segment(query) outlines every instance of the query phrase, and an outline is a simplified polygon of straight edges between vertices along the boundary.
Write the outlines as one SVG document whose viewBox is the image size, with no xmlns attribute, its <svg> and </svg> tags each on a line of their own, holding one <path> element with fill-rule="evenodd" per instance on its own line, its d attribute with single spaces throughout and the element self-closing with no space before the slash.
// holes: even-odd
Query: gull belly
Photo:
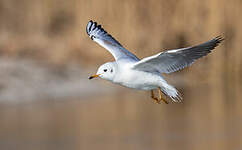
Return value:
<svg viewBox="0 0 242 150">
<path fill-rule="evenodd" d="M 162 78 L 160 75 L 152 73 L 140 71 L 129 69 L 125 68 L 127 69 L 124 71 L 120 71 L 116 76 L 113 81 L 114 83 L 119 84 L 126 87 L 141 90 L 148 90 L 157 89 L 161 83 L 162 79 Z"/>
</svg>

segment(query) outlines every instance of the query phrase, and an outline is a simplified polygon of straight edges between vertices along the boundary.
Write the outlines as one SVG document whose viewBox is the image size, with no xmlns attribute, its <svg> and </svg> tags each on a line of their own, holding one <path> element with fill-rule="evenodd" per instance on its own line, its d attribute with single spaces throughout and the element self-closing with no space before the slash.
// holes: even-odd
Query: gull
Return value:
<svg viewBox="0 0 242 150">
<path fill-rule="evenodd" d="M 212 51 L 224 39 L 220 36 L 218 36 L 209 41 L 206 42 L 199 45 L 183 48 L 171 50 L 166 50 L 159 53 L 155 55 L 140 59 L 126 49 L 116 40 L 99 25 L 91 20 L 90 20 L 86 27 L 86 31 L 89 37 L 94 41 L 109 51 L 114 57 L 115 61 L 111 62 L 107 62 L 99 67 L 96 74 L 89 77 L 91 79 L 98 77 L 126 87 L 141 90 L 151 90 L 151 97 L 156 103 L 160 104 L 162 101 L 168 104 L 168 102 L 162 95 L 162 94 L 168 97 L 175 102 L 181 102 L 182 98 L 181 95 L 176 88 L 166 82 L 166 81 L 161 74 L 165 73 L 167 74 L 175 72 L 189 66 L 194 63 L 194 61 L 206 55 Z M 154 95 L 154 90 L 158 90 L 159 98 Z"/>
</svg>

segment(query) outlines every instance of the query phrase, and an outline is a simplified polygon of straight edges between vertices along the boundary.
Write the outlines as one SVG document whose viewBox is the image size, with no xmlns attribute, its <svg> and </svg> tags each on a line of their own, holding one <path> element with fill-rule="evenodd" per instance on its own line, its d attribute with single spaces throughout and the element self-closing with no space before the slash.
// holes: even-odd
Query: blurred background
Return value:
<svg viewBox="0 0 242 150">
<path fill-rule="evenodd" d="M 201 150 L 208 149 L 215 150 L 242 149 L 242 78 L 241 40 L 242 36 L 242 0 L 227 1 L 223 0 L 205 0 L 201 1 L 191 0 L 178 1 L 174 0 L 131 0 L 108 0 L 104 1 L 80 0 L 0 0 L 0 150 L 7 150 L 87 150 L 95 149 L 106 150 L 131 150 L 135 149 L 144 150 L 150 149 L 155 150 L 165 149 L 172 150 Z M 220 45 L 207 57 L 201 59 L 189 68 L 169 75 L 165 75 L 168 82 L 176 86 L 183 95 L 184 101 L 178 104 L 172 103 L 168 105 L 162 104 L 158 105 L 153 103 L 149 92 L 129 89 L 98 79 L 89 81 L 88 76 L 95 73 L 99 65 L 109 61 L 113 61 L 113 56 L 86 36 L 85 26 L 90 19 L 98 22 L 125 47 L 141 58 L 152 55 L 164 50 L 189 46 L 209 40 L 221 34 L 226 40 Z"/>
</svg>

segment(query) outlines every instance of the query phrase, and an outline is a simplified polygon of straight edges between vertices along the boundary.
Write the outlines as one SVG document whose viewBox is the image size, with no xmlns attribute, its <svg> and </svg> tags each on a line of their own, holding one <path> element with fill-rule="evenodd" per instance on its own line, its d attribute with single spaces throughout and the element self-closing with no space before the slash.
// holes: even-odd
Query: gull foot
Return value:
<svg viewBox="0 0 242 150">
<path fill-rule="evenodd" d="M 161 99 L 164 103 L 169 104 L 167 100 L 166 99 L 162 97 L 162 92 L 160 88 L 158 88 L 159 93 L 160 97 L 160 101 Z"/>
<path fill-rule="evenodd" d="M 154 92 L 155 91 L 151 90 L 151 97 L 156 104 L 162 104 L 160 103 L 161 101 L 161 100 L 154 96 Z"/>
</svg>

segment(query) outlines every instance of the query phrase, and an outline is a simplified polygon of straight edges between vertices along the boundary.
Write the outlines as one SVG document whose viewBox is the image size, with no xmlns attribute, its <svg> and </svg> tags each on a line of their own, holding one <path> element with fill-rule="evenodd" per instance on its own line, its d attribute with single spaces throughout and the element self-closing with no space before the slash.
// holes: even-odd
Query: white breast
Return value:
<svg viewBox="0 0 242 150">
<path fill-rule="evenodd" d="M 160 76 L 158 75 L 147 72 L 139 71 L 131 69 L 128 67 L 124 67 L 119 69 L 117 74 L 116 74 L 114 79 L 113 82 L 124 86 L 127 87 L 136 89 L 147 90 L 155 89 L 158 87 L 160 80 Z"/>
</svg>

